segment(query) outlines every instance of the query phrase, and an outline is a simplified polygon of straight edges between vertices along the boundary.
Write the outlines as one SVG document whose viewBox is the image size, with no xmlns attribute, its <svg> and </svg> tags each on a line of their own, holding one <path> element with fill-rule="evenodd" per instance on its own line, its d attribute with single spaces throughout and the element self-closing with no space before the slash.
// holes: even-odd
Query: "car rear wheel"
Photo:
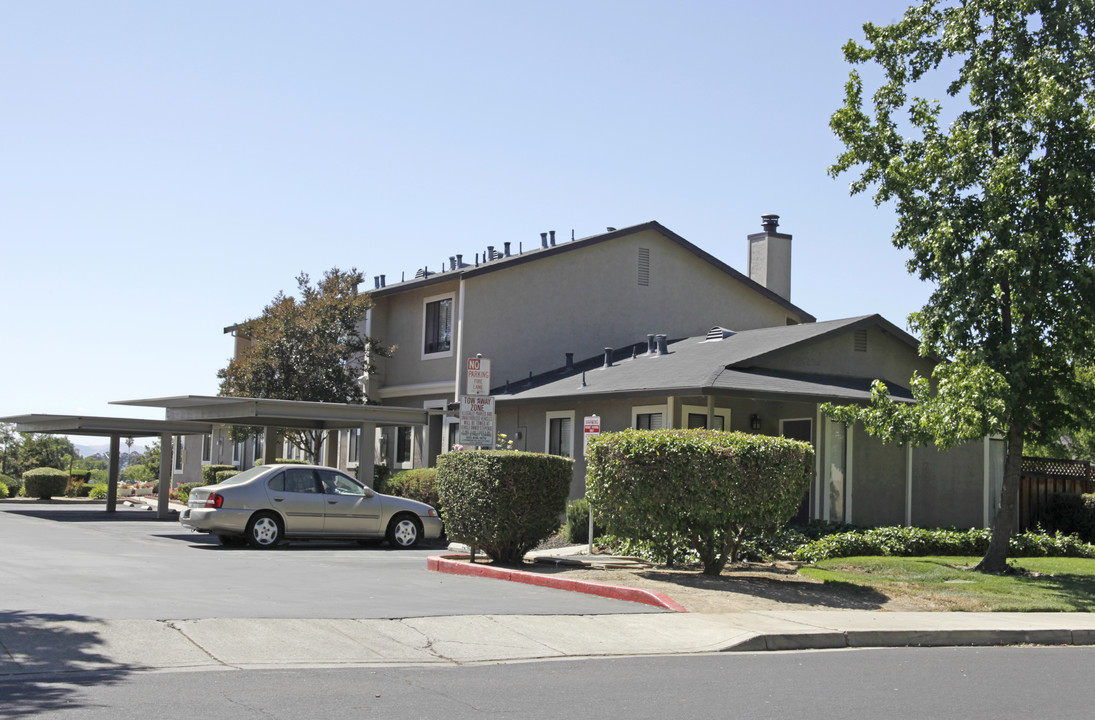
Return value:
<svg viewBox="0 0 1095 720">
<path fill-rule="evenodd" d="M 392 519 L 388 527 L 386 536 L 389 543 L 393 548 L 404 549 L 411 548 L 418 544 L 423 534 L 422 526 L 418 518 L 411 515 L 400 515 Z"/>
<path fill-rule="evenodd" d="M 246 531 L 246 541 L 251 547 L 259 549 L 271 549 L 276 547 L 280 544 L 284 533 L 280 519 L 271 513 L 260 513 L 253 516 L 249 522 Z"/>
</svg>

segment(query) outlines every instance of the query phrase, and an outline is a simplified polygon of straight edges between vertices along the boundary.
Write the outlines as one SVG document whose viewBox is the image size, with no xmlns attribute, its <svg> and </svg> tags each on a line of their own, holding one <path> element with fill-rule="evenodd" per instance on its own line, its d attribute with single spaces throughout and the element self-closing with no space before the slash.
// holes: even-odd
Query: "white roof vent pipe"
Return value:
<svg viewBox="0 0 1095 720">
<path fill-rule="evenodd" d="M 657 350 L 655 340 L 655 334 L 647 334 L 647 339 L 648 355 L 655 355 Z"/>
<path fill-rule="evenodd" d="M 668 354 L 667 343 L 667 334 L 658 334 L 656 337 L 658 355 L 662 356 Z"/>
<path fill-rule="evenodd" d="M 548 248 L 547 232 L 540 232 L 541 244 L 541 248 Z"/>
</svg>

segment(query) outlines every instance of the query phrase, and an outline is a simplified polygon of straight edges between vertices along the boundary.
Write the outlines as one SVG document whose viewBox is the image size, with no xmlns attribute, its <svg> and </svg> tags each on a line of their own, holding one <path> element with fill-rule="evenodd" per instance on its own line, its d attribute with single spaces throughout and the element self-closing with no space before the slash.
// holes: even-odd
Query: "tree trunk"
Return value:
<svg viewBox="0 0 1095 720">
<path fill-rule="evenodd" d="M 990 542 L 987 552 L 975 569 L 980 572 L 1001 573 L 1007 570 L 1007 560 L 1010 538 L 1013 532 L 1016 512 L 1016 506 L 1020 481 L 1024 431 L 1014 419 L 1009 422 L 1007 441 L 1007 451 L 1000 502 L 994 520 Z"/>
</svg>

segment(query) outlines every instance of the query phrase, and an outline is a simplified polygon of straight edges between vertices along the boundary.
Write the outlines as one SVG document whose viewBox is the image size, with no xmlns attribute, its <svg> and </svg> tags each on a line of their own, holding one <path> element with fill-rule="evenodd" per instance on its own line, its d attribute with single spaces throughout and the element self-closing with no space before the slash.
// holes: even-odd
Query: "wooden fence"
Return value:
<svg viewBox="0 0 1095 720">
<path fill-rule="evenodd" d="M 1018 532 L 1033 528 L 1041 518 L 1049 497 L 1056 493 L 1088 493 L 1095 492 L 1095 472 L 1090 462 L 1032 457 L 1024 457 L 1022 461 L 1018 508 Z"/>
</svg>

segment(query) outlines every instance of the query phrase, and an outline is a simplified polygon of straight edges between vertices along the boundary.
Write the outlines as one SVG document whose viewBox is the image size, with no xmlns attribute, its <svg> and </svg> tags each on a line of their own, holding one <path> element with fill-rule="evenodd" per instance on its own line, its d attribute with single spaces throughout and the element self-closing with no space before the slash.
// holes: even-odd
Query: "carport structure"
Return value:
<svg viewBox="0 0 1095 720">
<path fill-rule="evenodd" d="M 428 429 L 430 416 L 445 415 L 448 411 L 398 407 L 265 399 L 187 395 L 111 402 L 118 405 L 164 408 L 166 420 L 50 415 L 28 415 L 0 418 L 0 421 L 15 423 L 19 432 L 111 437 L 107 513 L 116 510 L 120 438 L 161 436 L 161 457 L 157 511 L 160 518 L 169 517 L 168 499 L 174 459 L 172 455 L 172 435 L 208 435 L 216 425 L 259 426 L 265 428 L 264 461 L 271 464 L 276 457 L 275 433 L 284 429 L 322 430 L 360 429 L 362 441 L 359 445 L 359 479 L 372 486 L 375 446 L 364 438 L 374 438 L 377 427 L 392 426 L 423 426 Z"/>
<path fill-rule="evenodd" d="M 360 429 L 362 440 L 359 444 L 359 479 L 371 486 L 373 481 L 373 468 L 376 459 L 374 443 L 365 439 L 375 437 L 376 428 L 388 426 L 422 426 L 428 429 L 430 417 L 450 414 L 444 410 L 270 399 L 201 396 L 189 395 L 113 402 L 119 405 L 165 408 L 167 422 L 191 422 L 214 425 L 260 426 L 265 428 L 267 437 L 264 442 L 265 462 L 272 463 L 276 457 L 276 446 L 271 435 L 279 429 L 326 430 Z"/>
<path fill-rule="evenodd" d="M 211 432 L 211 423 L 144 419 L 48 414 L 28 414 L 1 418 L 2 422 L 14 423 L 18 432 L 28 433 L 106 437 L 110 439 L 110 453 L 108 469 L 108 490 L 106 510 L 110 514 L 117 510 L 117 484 L 119 477 L 120 438 L 161 437 L 161 457 L 159 479 L 157 512 L 161 519 L 169 516 L 168 501 L 173 460 L 171 439 L 173 435 L 186 434 L 205 434 Z"/>
</svg>

